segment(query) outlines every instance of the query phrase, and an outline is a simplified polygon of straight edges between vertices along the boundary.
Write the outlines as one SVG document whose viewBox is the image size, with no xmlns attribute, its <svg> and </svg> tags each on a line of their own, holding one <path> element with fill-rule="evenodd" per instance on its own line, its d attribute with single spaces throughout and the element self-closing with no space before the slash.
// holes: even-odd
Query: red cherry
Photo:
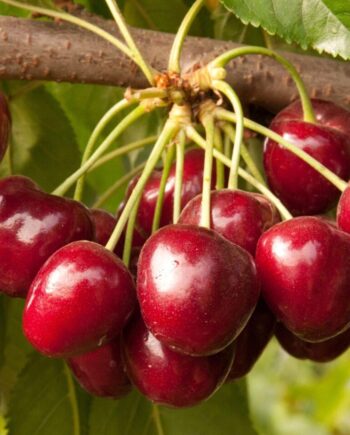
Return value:
<svg viewBox="0 0 350 435">
<path fill-rule="evenodd" d="M 224 348 L 237 337 L 248 321 L 258 300 L 260 290 L 253 259 L 247 251 L 229 242 L 213 231 L 199 227 L 187 225 L 170 225 L 161 229 L 148 239 L 141 251 L 138 264 L 137 293 L 143 317 L 147 326 L 157 339 L 181 352 L 193 355 L 206 355 L 215 353 Z"/>
<path fill-rule="evenodd" d="M 256 262 L 262 283 L 263 296 L 277 318 L 293 333 L 303 340 L 313 342 L 326 340 L 344 331 L 350 324 L 350 301 L 349 297 L 350 281 L 350 236 L 336 228 L 323 219 L 315 217 L 300 217 L 276 225 L 262 235 L 258 243 L 256 254 Z"/>
<path fill-rule="evenodd" d="M 39 269 L 51 254 L 61 247 L 72 241 L 82 239 L 92 239 L 94 235 L 92 223 L 87 209 L 78 202 L 48 194 L 39 190 L 35 183 L 23 177 L 10 177 L 0 181 L 0 289 L 9 296 L 25 297 L 32 281 Z"/>
<path fill-rule="evenodd" d="M 11 128 L 11 117 L 7 101 L 4 95 L 0 93 L 0 161 L 2 160 L 6 152 L 8 144 Z"/>
<path fill-rule="evenodd" d="M 332 361 L 345 352 L 350 347 L 350 329 L 349 329 L 335 337 L 318 343 L 312 343 L 306 342 L 297 337 L 289 331 L 280 323 L 278 323 L 275 331 L 275 335 L 282 348 L 288 353 L 298 359 L 308 359 L 320 363 Z"/>
<path fill-rule="evenodd" d="M 204 151 L 200 149 L 192 149 L 185 153 L 182 186 L 182 191 L 181 206 L 183 207 L 194 197 L 202 191 L 203 179 L 204 155 Z M 138 228 L 142 228 L 147 235 L 151 234 L 153 219 L 157 201 L 159 194 L 159 188 L 162 174 L 162 170 L 155 170 L 146 184 L 140 201 L 137 222 Z M 165 190 L 160 226 L 164 226 L 172 222 L 175 184 L 175 179 L 176 165 L 173 164 L 170 171 Z M 135 177 L 129 185 L 126 196 L 130 195 L 139 177 Z M 213 176 L 212 185 L 215 186 L 215 176 Z"/>
<path fill-rule="evenodd" d="M 240 246 L 245 249 L 253 255 L 255 255 L 255 251 L 258 240 L 262 233 L 276 223 L 278 217 L 278 213 L 274 206 L 267 200 L 264 201 L 261 196 L 257 197 L 255 194 L 237 190 L 235 191 L 226 189 L 211 192 L 211 228 L 230 241 Z M 198 195 L 187 204 L 180 216 L 179 223 L 186 224 L 199 225 L 201 218 L 201 206 L 202 196 Z"/>
<path fill-rule="evenodd" d="M 337 224 L 339 228 L 347 233 L 350 233 L 350 186 L 347 186 L 347 187 L 342 194 L 338 203 L 337 210 Z"/>
<path fill-rule="evenodd" d="M 248 323 L 236 340 L 236 353 L 232 367 L 226 380 L 229 381 L 240 378 L 249 373 L 267 345 L 273 335 L 276 322 L 275 318 L 262 299 L 260 299 Z"/>
<path fill-rule="evenodd" d="M 333 206 L 339 195 L 339 190 L 306 163 L 272 140 L 268 139 L 265 143 L 264 154 L 264 165 L 269 185 L 274 192 L 294 215 L 317 214 L 323 213 Z M 322 163 L 342 179 L 348 179 L 350 175 L 350 139 L 339 131 L 322 125 L 293 120 L 281 121 L 272 121 L 270 128 L 298 147 L 306 152 Z"/>
<path fill-rule="evenodd" d="M 77 380 L 82 387 L 91 394 L 97 396 L 115 398 L 120 398 L 131 391 L 131 384 L 126 374 L 122 357 L 121 340 L 120 335 L 110 342 L 100 347 L 89 352 L 71 358 L 67 361 Z"/>
<path fill-rule="evenodd" d="M 211 356 L 193 357 L 177 353 L 167 347 L 155 338 L 147 329 L 142 320 L 139 318 L 130 323 L 123 334 L 124 354 L 128 375 L 136 387 L 151 400 L 157 403 L 173 407 L 186 407 L 195 405 L 211 396 L 223 383 L 231 366 L 234 355 L 234 344 L 219 353 Z"/>
<path fill-rule="evenodd" d="M 4 191 L 6 189 L 17 190 L 21 188 L 32 189 L 37 190 L 41 190 L 39 186 L 31 179 L 28 177 L 20 175 L 13 175 L 4 178 L 0 180 L 0 192 Z"/>
<path fill-rule="evenodd" d="M 118 335 L 133 311 L 136 301 L 133 280 L 127 269 L 117 256 L 94 242 L 78 241 L 65 246 L 53 254 L 39 271 L 31 286 L 25 306 L 23 322 L 24 333 L 33 346 L 42 353 L 54 357 L 69 357 L 90 350 L 107 342 Z"/>
<path fill-rule="evenodd" d="M 350 111 L 330 101 L 318 99 L 311 99 L 313 110 L 318 124 L 338 130 L 349 137 L 350 135 Z M 277 114 L 274 121 L 299 120 L 303 120 L 303 112 L 300 100 L 296 100 Z"/>
</svg>

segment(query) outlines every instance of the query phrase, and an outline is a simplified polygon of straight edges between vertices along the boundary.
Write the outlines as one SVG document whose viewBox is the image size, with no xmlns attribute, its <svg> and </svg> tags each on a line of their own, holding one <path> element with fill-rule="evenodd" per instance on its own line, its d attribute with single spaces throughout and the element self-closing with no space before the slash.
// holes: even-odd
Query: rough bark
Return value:
<svg viewBox="0 0 350 435">
<path fill-rule="evenodd" d="M 142 88 L 147 86 L 145 79 L 136 66 L 114 47 L 97 36 L 70 24 L 53 22 L 46 22 L 8 17 L 0 17 L 0 79 L 47 80 L 127 86 Z M 245 102 L 254 102 L 271 110 L 278 110 L 296 97 L 296 90 L 293 82 L 283 68 L 271 59 L 258 56 L 247 56 L 231 62 L 228 71 L 228 81 L 234 87 Z M 350 106 L 350 63 L 322 58 L 290 53 L 282 53 L 295 64 L 305 81 L 311 96 L 333 100 L 343 105 Z M 169 51 L 175 35 L 139 29 L 131 29 L 136 41 L 145 57 L 155 69 L 162 71 L 166 69 Z M 199 63 L 204 63 L 221 53 L 237 46 L 237 44 L 203 38 L 188 37 L 185 44 L 182 59 L 183 67 L 188 68 Z M 114 23 L 90 16 L 100 26 L 118 35 Z"/>
</svg>

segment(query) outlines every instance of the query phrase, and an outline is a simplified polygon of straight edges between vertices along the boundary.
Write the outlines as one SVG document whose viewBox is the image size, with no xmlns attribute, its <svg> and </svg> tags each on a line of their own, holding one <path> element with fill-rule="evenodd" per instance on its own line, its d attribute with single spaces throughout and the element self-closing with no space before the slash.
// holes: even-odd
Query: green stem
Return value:
<svg viewBox="0 0 350 435">
<path fill-rule="evenodd" d="M 224 154 L 227 158 L 228 157 L 232 155 L 232 148 L 231 146 L 232 142 L 230 138 L 227 134 L 225 134 L 224 139 Z"/>
<path fill-rule="evenodd" d="M 165 435 L 165 433 L 163 429 L 162 423 L 161 421 L 159 408 L 157 404 L 152 404 L 152 413 L 155 424 L 156 425 L 157 435 Z"/>
<path fill-rule="evenodd" d="M 216 189 L 223 189 L 225 184 L 225 171 L 223 163 L 220 160 L 216 159 Z M 219 152 L 223 152 L 224 151 L 224 147 L 222 139 L 221 130 L 217 127 L 215 127 L 215 132 L 214 141 L 215 147 Z"/>
<path fill-rule="evenodd" d="M 212 174 L 213 156 L 214 142 L 215 132 L 214 117 L 211 115 L 206 115 L 202 121 L 205 130 L 206 136 L 205 156 L 203 176 L 202 200 L 201 207 L 201 211 L 200 226 L 210 228 L 211 218 L 211 180 Z"/>
<path fill-rule="evenodd" d="M 152 233 L 158 230 L 160 223 L 162 212 L 166 184 L 170 171 L 174 156 L 175 152 L 175 146 L 170 146 L 166 153 L 165 161 L 164 162 L 160 184 L 158 192 L 158 196 L 152 224 Z"/>
<path fill-rule="evenodd" d="M 331 171 L 321 163 L 310 155 L 296 146 L 286 140 L 281 136 L 273 131 L 257 123 L 246 118 L 244 118 L 244 126 L 249 129 L 269 138 L 285 147 L 289 151 L 296 155 L 308 164 L 341 191 L 344 191 L 349 184 L 343 180 Z M 217 117 L 222 120 L 235 123 L 236 119 L 235 114 L 223 109 L 218 108 L 216 112 Z"/>
<path fill-rule="evenodd" d="M 244 142 L 241 145 L 241 154 L 249 170 L 254 177 L 256 179 L 263 184 L 266 184 L 264 179 L 262 175 L 250 154 Z M 234 127 L 230 124 L 228 123 L 224 123 L 222 127 L 225 132 L 230 139 L 230 140 L 234 140 L 235 135 L 235 131 Z"/>
<path fill-rule="evenodd" d="M 142 192 L 136 200 L 135 204 L 132 209 L 129 216 L 125 237 L 123 252 L 123 261 L 126 266 L 129 267 L 130 259 L 131 258 L 132 244 L 134 232 L 135 224 L 137 216 L 139 206 L 142 195 Z"/>
<path fill-rule="evenodd" d="M 98 199 L 92 206 L 92 208 L 98 208 L 102 206 L 109 198 L 125 184 L 128 182 L 145 167 L 145 162 L 144 162 L 137 166 L 125 175 L 119 179 L 107 190 Z"/>
<path fill-rule="evenodd" d="M 80 420 L 78 404 L 75 388 L 73 379 L 70 370 L 65 362 L 63 362 L 64 367 L 64 371 L 67 382 L 68 393 L 68 397 L 71 404 L 73 421 L 73 435 L 80 435 Z"/>
<path fill-rule="evenodd" d="M 118 137 L 133 123 L 144 114 L 145 114 L 146 110 L 144 106 L 140 105 L 127 115 L 108 136 L 102 143 L 85 163 L 76 171 L 70 176 L 59 186 L 52 192 L 52 194 L 60 196 L 64 195 L 67 191 L 84 173 L 88 171 L 93 164 L 98 160 Z"/>
<path fill-rule="evenodd" d="M 88 171 L 88 173 L 96 169 L 106 163 L 122 155 L 130 153 L 130 152 L 144 147 L 153 143 L 157 140 L 157 136 L 150 136 L 150 137 L 130 143 L 111 152 L 106 154 L 97 161 Z"/>
<path fill-rule="evenodd" d="M 214 68 L 221 68 L 226 66 L 229 61 L 240 56 L 254 54 L 267 56 L 273 58 L 283 66 L 287 70 L 294 81 L 300 97 L 303 109 L 304 116 L 304 120 L 311 123 L 315 122 L 315 117 L 312 105 L 306 89 L 305 85 L 293 64 L 288 61 L 287 59 L 270 49 L 264 47 L 250 46 L 246 47 L 242 47 L 230 50 L 221 55 L 211 62 L 208 67 L 209 69 Z"/>
<path fill-rule="evenodd" d="M 141 54 L 132 36 L 129 31 L 122 14 L 115 0 L 105 0 L 109 8 L 118 27 L 133 55 L 137 64 L 143 72 L 150 84 L 154 84 L 154 72 L 145 60 Z"/>
<path fill-rule="evenodd" d="M 241 150 L 241 146 L 243 139 L 244 130 L 243 119 L 244 115 L 242 106 L 238 96 L 236 93 L 226 82 L 217 80 L 213 80 L 212 85 L 213 88 L 218 90 L 224 94 L 229 100 L 234 109 L 236 116 L 237 121 L 232 156 L 232 162 L 229 177 L 228 187 L 235 190 L 238 186 L 238 169 L 240 160 Z"/>
<path fill-rule="evenodd" d="M 174 196 L 173 219 L 173 223 L 177 223 L 179 219 L 181 211 L 182 187 L 182 183 L 184 167 L 184 159 L 186 138 L 185 131 L 181 130 L 178 136 L 178 140 L 176 146 L 176 164 L 175 183 Z"/>
<path fill-rule="evenodd" d="M 253 176 L 249 174 L 240 167 L 238 170 L 239 177 L 240 176 L 250 183 L 259 191 L 265 195 L 276 207 L 279 211 L 283 219 L 287 220 L 293 217 L 291 214 L 279 199 L 265 186 L 256 180 Z M 186 133 L 189 139 L 193 140 L 197 145 L 206 150 L 206 142 L 196 130 L 192 125 L 186 128 Z M 216 159 L 220 159 L 227 167 L 231 167 L 231 160 L 227 157 L 218 151 L 219 150 L 213 149 L 213 154 Z"/>
<path fill-rule="evenodd" d="M 115 116 L 124 109 L 130 106 L 133 103 L 125 99 L 123 99 L 115 104 L 112 108 L 108 110 L 100 120 L 93 131 L 88 141 L 87 145 L 85 149 L 82 157 L 81 166 L 88 160 L 92 153 L 98 138 L 104 129 L 113 118 Z M 82 198 L 85 180 L 85 173 L 78 179 L 74 195 L 74 200 L 80 201 Z"/>
<path fill-rule="evenodd" d="M 26 10 L 48 16 L 54 18 L 69 22 L 96 34 L 109 42 L 116 47 L 130 58 L 137 64 L 138 64 L 137 60 L 127 46 L 114 37 L 109 33 L 98 27 L 86 21 L 74 16 L 69 14 L 27 4 L 13 0 L 0 0 L 3 3 Z"/>
<path fill-rule="evenodd" d="M 121 235 L 133 207 L 139 196 L 142 192 L 147 181 L 157 163 L 166 144 L 175 136 L 179 127 L 178 123 L 168 118 L 162 131 L 148 159 L 144 169 L 127 202 L 120 216 L 116 226 L 106 246 L 107 249 L 113 251 Z"/>
<path fill-rule="evenodd" d="M 205 0 L 196 0 L 188 11 L 181 23 L 174 40 L 172 48 L 170 54 L 168 65 L 168 70 L 172 72 L 180 73 L 180 58 L 184 40 L 195 18 L 202 7 Z"/>
</svg>

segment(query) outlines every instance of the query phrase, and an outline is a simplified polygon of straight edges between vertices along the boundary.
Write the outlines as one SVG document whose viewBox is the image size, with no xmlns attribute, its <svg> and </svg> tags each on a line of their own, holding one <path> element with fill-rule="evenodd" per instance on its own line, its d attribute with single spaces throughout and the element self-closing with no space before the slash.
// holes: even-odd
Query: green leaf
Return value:
<svg viewBox="0 0 350 435">
<path fill-rule="evenodd" d="M 32 178 L 48 191 L 52 190 L 78 167 L 81 159 L 73 129 L 56 99 L 41 86 L 29 93 L 20 95 L 10 101 L 10 108 L 13 120 L 12 137 L 12 151 L 14 172 L 23 174 Z"/>
<path fill-rule="evenodd" d="M 207 402 L 192 408 L 176 410 L 164 407 L 155 407 L 145 398 L 135 391 L 123 400 L 113 402 L 101 399 L 94 399 L 91 409 L 90 422 L 90 435 L 219 435 L 257 435 L 252 425 L 249 416 L 245 386 L 244 382 L 224 386 Z M 156 424 L 156 416 L 158 412 L 160 424 Z"/>
<path fill-rule="evenodd" d="M 30 16 L 31 14 L 32 13 L 23 9 L 7 5 L 6 4 L 0 3 L 0 15 L 4 15 L 17 16 L 21 17 L 24 16 Z M 22 3 L 27 4 L 31 4 L 31 5 L 43 7 L 51 9 L 54 8 L 54 4 L 52 0 L 29 0 Z"/>
<path fill-rule="evenodd" d="M 270 34 L 277 34 L 288 42 L 296 42 L 304 49 L 311 47 L 320 52 L 326 52 L 334 56 L 340 56 L 346 59 L 350 59 L 350 2 L 346 0 L 311 0 L 307 1 L 299 0 L 292 1 L 288 0 L 221 0 L 224 5 L 238 16 L 245 24 L 249 23 L 256 27 L 261 26 Z"/>
<path fill-rule="evenodd" d="M 9 433 L 12 435 L 56 435 L 75 434 L 79 433 L 77 425 L 78 420 L 80 425 L 82 420 L 86 419 L 87 415 L 82 415 L 76 412 L 78 405 L 76 398 L 74 384 L 71 383 L 71 376 L 69 370 L 66 368 L 63 360 L 51 360 L 43 357 L 34 352 L 19 377 L 18 382 L 15 387 L 8 407 Z"/>
</svg>

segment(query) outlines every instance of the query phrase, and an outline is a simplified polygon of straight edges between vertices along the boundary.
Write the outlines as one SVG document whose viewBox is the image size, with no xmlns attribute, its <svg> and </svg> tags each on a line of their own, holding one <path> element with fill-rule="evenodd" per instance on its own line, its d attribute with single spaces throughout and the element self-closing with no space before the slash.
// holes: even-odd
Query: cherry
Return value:
<svg viewBox="0 0 350 435">
<path fill-rule="evenodd" d="M 67 361 L 77 380 L 82 387 L 91 394 L 97 396 L 114 398 L 117 399 L 129 393 L 131 389 L 131 384 L 126 374 L 122 358 L 121 337 L 117 336 L 116 338 L 102 346 L 89 352 L 71 358 Z"/>
<path fill-rule="evenodd" d="M 157 339 L 181 352 L 193 355 L 206 355 L 218 352 L 235 339 L 245 326 L 255 307 L 260 293 L 256 270 L 253 259 L 247 251 L 228 241 L 212 230 L 190 225 L 169 225 L 159 230 L 147 240 L 141 251 L 138 264 L 137 291 L 142 314 L 147 326 Z"/>
<path fill-rule="evenodd" d="M 311 99 L 312 104 L 317 123 L 324 126 L 338 130 L 348 136 L 350 136 L 350 111 L 330 101 L 318 99 Z M 303 112 L 300 100 L 296 100 L 281 111 L 275 116 L 275 121 L 298 120 L 303 120 Z"/>
<path fill-rule="evenodd" d="M 339 228 L 347 233 L 350 233 L 350 187 L 349 184 L 342 194 L 338 203 L 337 210 L 337 224 Z"/>
<path fill-rule="evenodd" d="M 267 345 L 273 335 L 276 322 L 275 318 L 262 299 L 260 299 L 248 323 L 236 340 L 236 353 L 232 367 L 226 380 L 229 381 L 240 378 L 249 373 Z"/>
<path fill-rule="evenodd" d="M 200 149 L 193 149 L 186 152 L 184 162 L 182 185 L 182 193 L 181 206 L 183 207 L 194 197 L 202 191 L 204 159 L 204 151 Z M 137 227 L 143 229 L 148 235 L 151 234 L 153 219 L 157 201 L 159 194 L 159 188 L 162 174 L 162 170 L 154 170 L 146 185 L 141 198 L 139 206 L 137 222 L 136 223 Z M 164 226 L 172 222 L 175 184 L 175 179 L 176 165 L 173 164 L 170 171 L 165 190 L 161 217 L 160 222 L 160 226 Z M 138 180 L 139 176 L 136 176 L 131 182 L 128 187 L 126 196 L 128 197 L 131 193 Z M 215 176 L 213 176 L 212 184 L 215 185 Z"/>
<path fill-rule="evenodd" d="M 8 144 L 10 134 L 11 126 L 11 118 L 9 109 L 7 101 L 4 95 L 0 93 L 0 161 L 2 160 L 6 152 Z"/>
<path fill-rule="evenodd" d="M 75 201 L 57 197 L 38 190 L 39 188 L 28 179 L 23 177 L 10 177 L 0 181 L 0 289 L 9 296 L 25 297 L 32 281 L 39 269 L 49 256 L 62 246 L 75 240 L 84 239 L 92 239 L 94 236 L 92 223 L 87 208 Z"/>
<path fill-rule="evenodd" d="M 42 267 L 32 283 L 25 306 L 23 321 L 24 333 L 33 346 L 42 353 L 52 357 L 68 357 L 90 350 L 107 342 L 118 335 L 134 309 L 136 300 L 133 279 L 125 266 L 117 256 L 95 242 L 83 241 L 77 241 L 65 246 L 53 254 Z"/>
<path fill-rule="evenodd" d="M 160 342 L 146 327 L 141 318 L 137 318 L 130 322 L 123 334 L 124 356 L 128 374 L 134 385 L 146 396 L 154 402 L 173 407 L 186 407 L 195 405 L 211 396 L 223 383 L 231 366 L 234 355 L 234 345 L 231 345 L 219 353 L 210 356 L 194 357 L 177 353 Z"/>
<path fill-rule="evenodd" d="M 349 329 L 335 337 L 318 343 L 312 343 L 306 342 L 297 337 L 289 331 L 280 323 L 278 323 L 275 331 L 275 335 L 282 348 L 288 353 L 298 359 L 308 359 L 317 362 L 328 362 L 335 359 L 345 352 L 350 347 L 350 329 Z"/>
<path fill-rule="evenodd" d="M 258 242 L 256 254 L 256 262 L 262 283 L 262 290 L 264 298 L 277 318 L 294 334 L 306 341 L 314 342 L 326 340 L 344 331 L 350 325 L 350 304 L 349 293 L 350 271 L 350 236 L 334 227 L 325 220 L 315 217 L 299 217 L 276 225 L 263 234 Z"/>
<path fill-rule="evenodd" d="M 259 195 L 238 190 L 235 191 L 226 189 L 211 192 L 211 228 L 230 241 L 235 243 L 254 255 L 257 243 L 259 238 L 263 232 L 279 221 L 278 213 L 276 209 L 270 202 Z M 180 216 L 179 223 L 186 224 L 199 225 L 201 217 L 201 206 L 202 196 L 198 195 L 187 204 Z"/>
</svg>

